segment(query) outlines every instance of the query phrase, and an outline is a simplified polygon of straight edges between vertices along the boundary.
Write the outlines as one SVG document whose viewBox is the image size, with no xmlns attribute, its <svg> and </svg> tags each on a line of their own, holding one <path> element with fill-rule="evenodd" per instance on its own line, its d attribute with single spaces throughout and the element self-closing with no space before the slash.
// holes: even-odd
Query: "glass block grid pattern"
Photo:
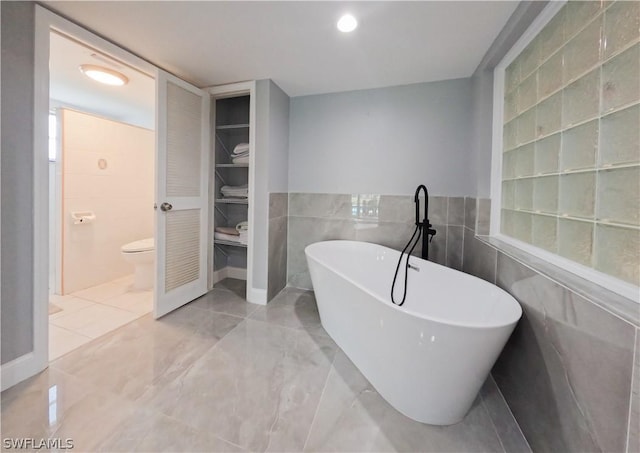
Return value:
<svg viewBox="0 0 640 453">
<path fill-rule="evenodd" d="M 502 174 L 501 233 L 541 248 L 630 283 L 640 286 L 640 1 L 569 1 L 505 70 Z"/>
</svg>

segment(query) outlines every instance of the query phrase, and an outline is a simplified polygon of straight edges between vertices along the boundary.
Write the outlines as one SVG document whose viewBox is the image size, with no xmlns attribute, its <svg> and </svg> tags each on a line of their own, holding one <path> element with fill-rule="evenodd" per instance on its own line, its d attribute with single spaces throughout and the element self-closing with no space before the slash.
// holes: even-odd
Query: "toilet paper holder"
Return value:
<svg viewBox="0 0 640 453">
<path fill-rule="evenodd" d="M 76 211 L 71 213 L 71 215 L 73 222 L 75 225 L 92 223 L 96 218 L 96 214 L 91 211 Z"/>
</svg>

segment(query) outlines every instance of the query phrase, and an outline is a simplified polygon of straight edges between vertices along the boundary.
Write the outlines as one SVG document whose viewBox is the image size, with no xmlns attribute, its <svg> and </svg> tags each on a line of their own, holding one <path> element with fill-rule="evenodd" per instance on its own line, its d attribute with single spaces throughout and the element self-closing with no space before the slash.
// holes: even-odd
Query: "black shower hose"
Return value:
<svg viewBox="0 0 640 453">
<path fill-rule="evenodd" d="M 409 258 L 415 247 L 419 241 L 421 236 L 422 230 L 422 224 L 417 224 L 413 234 L 411 238 L 401 253 L 395 272 L 391 290 L 391 299 L 393 303 L 399 306 L 403 305 L 405 301 L 407 292 L 407 285 L 409 265 Z M 399 270 L 401 265 L 402 259 L 405 253 L 407 253 L 406 263 L 405 268 L 404 291 L 402 299 L 400 303 L 397 303 L 394 299 L 394 290 Z M 408 253 L 406 252 L 413 241 L 413 244 L 410 249 Z M 417 237 L 414 243 L 414 236 L 415 238 L 417 233 Z"/>
</svg>

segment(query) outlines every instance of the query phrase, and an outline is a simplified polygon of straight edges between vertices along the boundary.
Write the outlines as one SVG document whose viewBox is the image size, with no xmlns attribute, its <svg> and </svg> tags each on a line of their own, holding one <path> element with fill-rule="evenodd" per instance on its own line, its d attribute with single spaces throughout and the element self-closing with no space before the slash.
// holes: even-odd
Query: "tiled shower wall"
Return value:
<svg viewBox="0 0 640 453">
<path fill-rule="evenodd" d="M 463 270 L 497 285 L 514 296 L 523 307 L 523 316 L 493 369 L 492 374 L 533 451 L 599 451 L 640 452 L 639 427 L 640 360 L 637 306 L 629 314 L 618 316 L 602 306 L 603 294 L 585 297 L 525 265 L 528 260 L 511 253 L 505 253 L 477 238 L 475 233 L 486 235 L 489 215 L 489 200 L 478 200 L 467 198 L 465 214 Z"/>
<path fill-rule="evenodd" d="M 415 207 L 412 196 L 404 196 L 369 194 L 341 194 L 289 193 L 288 246 L 288 266 L 287 277 L 288 285 L 308 289 L 312 288 L 304 251 L 307 245 L 323 240 L 344 239 L 371 242 L 401 250 L 410 238 L 415 228 Z M 429 219 L 437 232 L 430 244 L 429 254 L 430 260 L 457 269 L 462 269 L 462 259 L 464 212 L 464 198 L 432 196 L 429 201 Z M 413 254 L 421 253 L 419 244 Z"/>
</svg>

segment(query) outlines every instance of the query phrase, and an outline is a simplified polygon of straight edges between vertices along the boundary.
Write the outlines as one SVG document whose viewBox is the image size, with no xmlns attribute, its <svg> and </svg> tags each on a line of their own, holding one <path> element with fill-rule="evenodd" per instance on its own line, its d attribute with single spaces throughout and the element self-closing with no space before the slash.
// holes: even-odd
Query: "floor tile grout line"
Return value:
<svg viewBox="0 0 640 453">
<path fill-rule="evenodd" d="M 487 405 L 484 397 L 481 393 L 480 395 L 481 403 L 485 413 L 490 422 L 494 432 L 502 449 L 502 453 L 507 453 L 507 451 L 505 447 L 496 425 L 487 407 Z"/>
<path fill-rule="evenodd" d="M 196 363 L 209 353 L 217 348 L 220 343 L 232 332 L 248 320 L 243 319 L 215 342 L 212 346 L 202 353 L 203 354 L 188 367 L 183 370 L 170 381 L 165 384 L 165 388 L 180 379 L 195 366 Z M 174 417 L 161 411 L 157 411 L 158 413 L 178 421 L 188 427 L 196 431 L 201 431 L 201 429 L 183 420 Z M 234 443 L 216 434 L 212 434 L 216 437 L 224 441 L 240 448 L 244 451 L 250 451 L 241 446 Z"/>
<path fill-rule="evenodd" d="M 233 314 L 226 312 L 215 310 L 212 308 L 205 308 L 194 305 L 189 307 L 191 309 L 196 309 L 196 310 L 214 314 L 220 314 L 237 318 L 243 319 L 248 319 L 248 316 L 236 314 Z M 170 316 L 172 312 L 173 313 L 179 310 L 180 308 L 185 307 L 195 301 L 192 301 L 167 314 L 166 316 Z"/>
<path fill-rule="evenodd" d="M 492 380 L 496 390 L 499 396 L 500 396 L 501 402 L 506 408 L 511 419 L 515 423 L 517 430 L 525 444 L 529 447 L 530 453 L 532 450 L 529 443 L 520 426 L 517 420 L 505 398 L 501 390 L 495 381 L 495 380 L 491 374 L 489 374 L 489 378 Z"/>
<path fill-rule="evenodd" d="M 107 303 L 108 300 L 111 300 L 116 298 L 127 294 L 131 294 L 133 292 L 127 292 L 113 297 L 102 302 L 95 302 L 93 303 L 98 304 L 104 306 L 113 308 L 131 313 L 140 314 L 140 312 L 131 310 L 128 310 L 124 308 Z M 148 313 L 153 311 L 153 303 L 152 306 L 150 310 L 145 312 L 144 314 Z M 142 296 L 146 295 L 140 294 L 138 295 Z M 151 294 L 151 297 L 153 297 L 153 294 Z"/>
<path fill-rule="evenodd" d="M 95 285 L 91 287 L 76 291 L 73 293 L 67 295 L 96 303 L 101 303 L 101 302 L 90 298 L 77 295 L 79 293 L 85 291 L 89 291 L 101 286 L 108 286 L 106 285 L 115 286 L 119 286 L 126 289 L 124 293 L 119 294 L 105 298 L 102 302 L 119 296 L 123 294 L 131 292 L 132 287 L 132 283 L 126 282 L 118 283 L 118 281 L 129 277 L 125 276 L 111 281 Z"/>
<path fill-rule="evenodd" d="M 93 307 L 97 303 L 92 303 L 92 305 L 80 308 L 79 309 L 66 314 L 62 314 L 53 319 L 49 319 L 49 323 L 56 325 L 57 325 L 55 321 L 56 321 L 81 312 L 88 309 Z"/>
<path fill-rule="evenodd" d="M 245 452 L 249 451 L 244 447 L 229 440 L 224 438 L 217 434 L 209 433 L 199 428 L 197 428 L 189 424 L 182 420 L 177 418 L 172 415 L 169 415 L 157 410 L 153 409 L 149 409 L 144 406 L 136 402 L 133 403 L 137 405 L 144 410 L 154 413 L 154 414 L 164 416 L 172 421 L 191 429 L 198 433 L 208 434 L 224 442 L 232 445 L 240 449 Z"/>
<path fill-rule="evenodd" d="M 93 342 L 101 339 L 110 334 L 114 333 L 120 329 L 125 327 L 132 323 L 137 321 L 141 318 L 151 313 L 150 312 L 141 315 L 137 317 L 106 332 L 96 337 L 89 337 L 83 334 L 72 330 L 66 329 L 73 333 L 87 337 L 89 341 L 87 341 L 80 345 L 74 348 L 60 356 L 53 359 L 49 359 L 48 364 L 50 366 L 63 357 L 72 352 Z M 64 328 L 59 326 L 55 326 L 59 328 Z"/>
<path fill-rule="evenodd" d="M 309 332 L 306 328 L 314 326 L 307 326 L 293 327 L 270 321 L 258 319 L 250 318 L 245 319 L 248 320 L 282 328 L 299 333 L 305 332 L 309 335 L 313 337 L 319 336 L 323 336 L 328 338 L 332 338 L 327 334 L 323 335 L 324 334 L 317 334 Z M 320 322 L 319 327 L 322 327 L 322 324 Z"/>
<path fill-rule="evenodd" d="M 79 313 L 83 312 L 88 309 L 95 308 L 94 305 L 100 305 L 104 308 L 109 308 L 116 311 L 118 315 L 126 314 L 127 315 L 137 315 L 135 319 L 137 319 L 151 312 L 151 311 L 141 314 L 134 312 L 129 311 L 115 307 L 111 306 L 106 306 L 101 304 L 97 304 L 91 305 L 93 306 L 86 307 L 66 315 L 60 316 L 54 319 L 50 319 L 49 322 L 59 327 L 64 327 L 57 324 L 56 323 L 57 320 L 66 318 L 72 315 L 76 315 Z M 91 321 L 101 322 L 101 319 L 92 319 Z M 67 326 L 67 330 L 70 330 Z"/>
<path fill-rule="evenodd" d="M 303 445 L 302 451 L 306 451 L 306 450 L 312 430 L 318 414 L 325 392 L 329 382 L 329 378 L 334 367 L 335 362 L 338 355 L 341 350 L 337 346 L 336 352 L 330 365 L 327 374 L 319 400 L 315 411 L 314 412 L 314 416 L 310 425 L 305 441 Z"/>
<path fill-rule="evenodd" d="M 58 329 L 64 330 L 64 331 L 78 335 L 86 338 L 92 340 L 92 338 L 85 335 L 77 332 L 68 328 L 59 326 L 52 323 L 49 323 Z"/>
</svg>

